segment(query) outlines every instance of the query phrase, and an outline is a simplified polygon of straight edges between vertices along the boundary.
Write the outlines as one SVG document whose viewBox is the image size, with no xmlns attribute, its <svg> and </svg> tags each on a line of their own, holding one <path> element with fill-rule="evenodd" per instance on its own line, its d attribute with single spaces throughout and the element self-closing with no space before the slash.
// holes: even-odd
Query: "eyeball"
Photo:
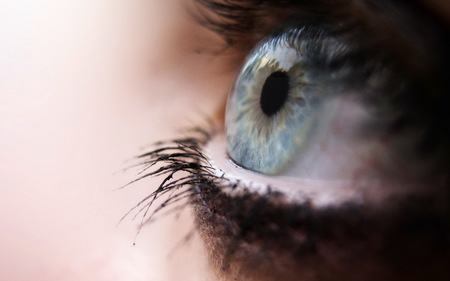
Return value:
<svg viewBox="0 0 450 281">
<path fill-rule="evenodd" d="M 388 98 L 397 94 L 390 85 L 398 75 L 389 63 L 370 56 L 362 56 L 358 47 L 333 36 L 320 27 L 311 26 L 295 27 L 286 26 L 262 40 L 251 53 L 238 76 L 236 83 L 228 99 L 225 122 L 228 156 L 239 166 L 262 174 L 295 177 L 304 179 L 353 181 L 358 180 L 410 180 L 428 172 L 427 162 L 418 160 L 415 149 L 425 133 L 412 125 L 410 130 L 395 132 L 390 130 L 406 111 Z M 401 85 L 409 83 L 406 77 L 398 86 L 399 95 L 406 95 Z"/>
<path fill-rule="evenodd" d="M 228 144 L 228 153 L 235 162 L 248 169 L 267 174 L 280 174 L 292 161 L 294 156 L 314 140 L 314 135 L 317 131 L 320 118 L 331 96 L 330 92 L 336 73 L 327 72 L 321 69 L 332 57 L 336 57 L 338 53 L 345 53 L 345 47 L 328 36 L 320 29 L 303 27 L 290 29 L 274 36 L 269 37 L 258 45 L 249 57 L 240 74 L 227 104 L 226 125 L 226 132 Z"/>
</svg>

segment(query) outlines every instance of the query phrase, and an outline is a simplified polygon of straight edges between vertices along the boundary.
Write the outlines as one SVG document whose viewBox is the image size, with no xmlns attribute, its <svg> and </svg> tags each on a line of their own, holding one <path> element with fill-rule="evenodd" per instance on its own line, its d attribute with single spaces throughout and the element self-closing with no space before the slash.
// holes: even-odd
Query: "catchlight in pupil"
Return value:
<svg viewBox="0 0 450 281">
<path fill-rule="evenodd" d="M 263 86 L 261 94 L 260 103 L 262 111 L 268 116 L 271 116 L 279 111 L 283 106 L 286 101 L 288 96 L 289 86 L 289 79 L 288 75 L 284 72 L 277 71 L 271 74 L 266 80 Z"/>
</svg>

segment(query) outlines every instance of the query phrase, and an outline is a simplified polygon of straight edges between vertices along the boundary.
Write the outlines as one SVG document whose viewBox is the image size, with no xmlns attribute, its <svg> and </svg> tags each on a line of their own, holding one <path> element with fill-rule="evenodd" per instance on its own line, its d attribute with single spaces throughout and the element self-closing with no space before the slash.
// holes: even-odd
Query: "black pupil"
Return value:
<svg viewBox="0 0 450 281">
<path fill-rule="evenodd" d="M 263 86 L 260 102 L 261 108 L 264 113 L 268 116 L 271 116 L 279 111 L 283 106 L 287 99 L 289 90 L 289 79 L 288 75 L 284 72 L 274 72 L 267 78 Z"/>
</svg>

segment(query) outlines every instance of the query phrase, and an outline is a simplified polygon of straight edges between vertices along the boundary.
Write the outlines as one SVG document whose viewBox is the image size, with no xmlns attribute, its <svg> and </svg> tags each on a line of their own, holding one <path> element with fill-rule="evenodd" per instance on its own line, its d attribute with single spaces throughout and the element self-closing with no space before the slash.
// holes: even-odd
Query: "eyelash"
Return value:
<svg viewBox="0 0 450 281">
<path fill-rule="evenodd" d="M 191 203 L 188 202 L 180 206 L 176 206 L 172 209 L 169 208 L 178 202 L 187 198 L 191 199 L 200 193 L 196 187 L 202 184 L 214 186 L 222 190 L 229 188 L 234 189 L 241 185 L 238 183 L 234 183 L 223 175 L 218 176 L 215 169 L 210 163 L 207 158 L 202 152 L 203 146 L 216 134 L 217 128 L 212 122 L 208 121 L 208 124 L 203 127 L 197 127 L 187 130 L 187 136 L 169 141 L 158 142 L 154 144 L 154 149 L 136 157 L 141 170 L 137 173 L 141 176 L 121 188 L 124 188 L 149 177 L 162 177 L 159 186 L 151 193 L 139 202 L 122 217 L 120 221 L 133 214 L 132 219 L 137 219 L 141 214 L 141 226 L 152 221 L 164 210 L 169 209 L 167 213 L 178 212 Z M 154 208 L 151 212 L 149 210 L 157 200 L 160 204 Z M 158 201 L 163 195 L 169 195 L 162 202 Z"/>
</svg>

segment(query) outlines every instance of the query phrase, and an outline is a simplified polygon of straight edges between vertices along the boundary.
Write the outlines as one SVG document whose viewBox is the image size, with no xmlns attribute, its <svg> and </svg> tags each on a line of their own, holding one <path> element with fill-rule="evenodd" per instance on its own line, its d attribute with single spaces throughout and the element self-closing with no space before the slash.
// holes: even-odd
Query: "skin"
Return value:
<svg viewBox="0 0 450 281">
<path fill-rule="evenodd" d="M 180 248 L 184 235 L 193 229 L 192 215 L 187 208 L 179 217 L 167 217 L 143 228 L 133 247 L 139 220 L 126 219 L 116 227 L 121 217 L 149 192 L 149 188 L 159 183 L 157 178 L 143 181 L 124 191 L 113 191 L 136 177 L 135 172 L 121 172 L 130 157 L 139 153 L 139 148 L 156 141 L 176 137 L 179 129 L 193 124 L 202 117 L 199 113 L 215 116 L 222 106 L 235 74 L 237 54 L 227 54 L 217 57 L 210 54 L 194 54 L 199 45 L 213 46 L 217 36 L 197 26 L 180 7 L 180 1 L 129 1 L 112 4 L 105 0 L 49 3 L 43 0 L 33 1 L 33 5 L 2 0 L 0 9 L 6 16 L 0 17 L 0 143 L 0 195 L 3 202 L 0 206 L 0 276 L 2 280 L 130 280 L 214 280 L 202 244 L 196 235 Z M 430 9 L 436 11 L 439 17 L 448 18 L 450 14 L 446 1 L 429 1 Z"/>
</svg>

